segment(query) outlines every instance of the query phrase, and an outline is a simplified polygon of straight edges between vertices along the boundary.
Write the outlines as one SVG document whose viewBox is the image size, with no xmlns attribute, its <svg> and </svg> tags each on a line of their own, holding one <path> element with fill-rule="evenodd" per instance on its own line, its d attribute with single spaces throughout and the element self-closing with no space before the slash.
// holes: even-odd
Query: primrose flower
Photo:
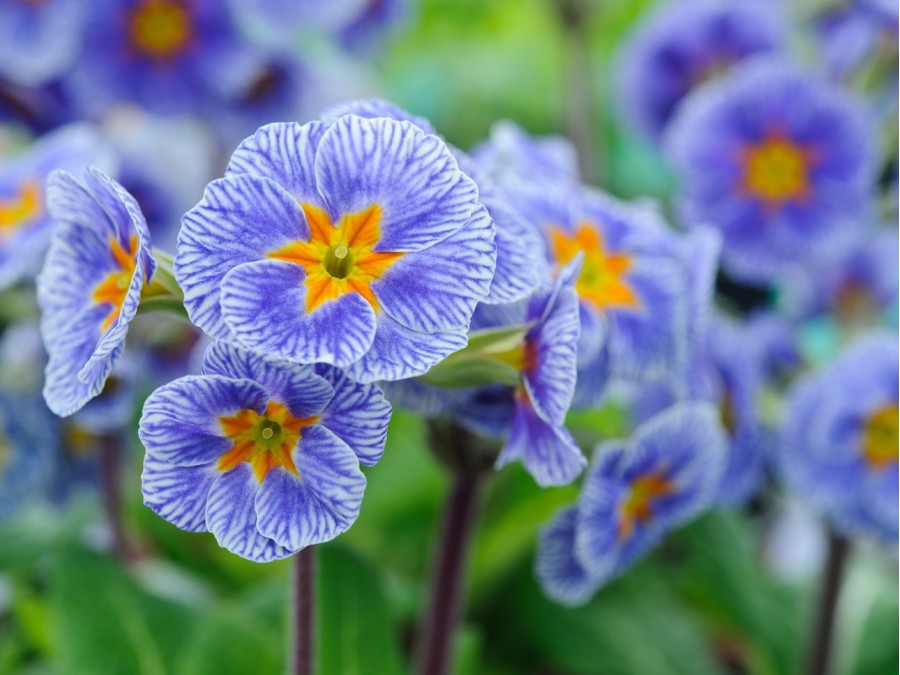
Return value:
<svg viewBox="0 0 900 675">
<path fill-rule="evenodd" d="M 16 512 L 37 495 L 44 495 L 50 484 L 57 445 L 57 421 L 40 399 L 13 389 L 3 388 L 0 392 L 0 521 Z"/>
<path fill-rule="evenodd" d="M 201 111 L 204 105 L 221 93 L 213 86 L 234 87 L 247 73 L 246 52 L 242 48 L 227 4 L 214 0 L 96 0 L 85 23 L 84 48 L 68 81 L 74 96 L 89 112 L 102 113 L 113 104 L 124 101 L 133 102 L 150 111 L 163 114 L 176 114 Z"/>
<path fill-rule="evenodd" d="M 59 130 L 42 138 L 22 154 L 0 162 L 0 289 L 5 288 L 38 271 L 50 240 L 53 222 L 45 206 L 45 183 L 53 168 L 79 172 L 91 164 L 109 164 L 107 149 L 93 129 L 83 125 L 74 125 Z"/>
<path fill-rule="evenodd" d="M 687 101 L 671 125 L 667 139 L 668 152 L 681 180 L 680 210 L 685 224 L 705 223 L 720 230 L 723 236 L 723 261 L 730 271 L 741 279 L 765 282 L 792 263 L 806 261 L 828 248 L 841 245 L 841 235 L 866 218 L 872 179 L 872 154 L 862 110 L 855 100 L 788 64 L 767 60 L 749 62 L 735 69 L 727 80 L 706 86 Z"/>
<path fill-rule="evenodd" d="M 629 441 L 606 442 L 598 446 L 592 465 L 583 485 L 577 508 L 565 510 L 542 532 L 537 561 L 537 575 L 546 593 L 560 602 L 573 605 L 585 603 L 592 594 L 655 546 L 670 530 L 687 522 L 712 505 L 721 478 L 725 455 L 725 438 L 714 409 L 706 404 L 686 403 L 673 407 L 638 427 Z"/>
<path fill-rule="evenodd" d="M 338 370 L 325 366 L 313 367 L 286 363 L 221 342 L 212 345 L 205 356 L 202 375 L 183 377 L 156 390 L 146 401 L 139 434 L 146 449 L 142 482 L 145 505 L 184 531 L 211 531 L 220 545 L 237 555 L 260 562 L 286 557 L 305 547 L 332 539 L 348 529 L 358 516 L 366 481 L 358 464 L 376 464 L 383 451 L 391 410 L 376 386 L 354 383 Z"/>
<path fill-rule="evenodd" d="M 615 375 L 628 378 L 655 379 L 667 374 L 684 359 L 687 330 L 687 278 L 682 251 L 673 244 L 673 237 L 654 208 L 621 203 L 598 191 L 542 182 L 521 182 L 510 190 L 520 213 L 544 233 L 549 263 L 558 269 L 583 254 L 583 265 L 574 285 L 580 299 L 581 339 L 579 347 L 579 371 L 587 374 L 580 376 L 576 398 L 580 407 L 595 404 L 603 394 L 604 381 L 600 379 L 597 364 L 607 362 Z"/>
<path fill-rule="evenodd" d="M 698 86 L 724 75 L 736 64 L 755 55 L 778 52 L 784 44 L 783 29 L 785 18 L 780 16 L 778 4 L 762 0 L 670 0 L 659 5 L 642 19 L 634 34 L 628 39 L 619 57 L 617 84 L 622 118 L 648 137 L 659 138 L 683 99 Z"/>
<path fill-rule="evenodd" d="M 213 338 L 234 340 L 251 349 L 299 363 L 327 363 L 342 367 L 357 381 L 393 380 L 417 375 L 466 344 L 466 333 L 475 305 L 488 294 L 495 264 L 494 223 L 478 202 L 476 185 L 463 174 L 444 143 L 410 124 L 383 118 L 369 120 L 348 114 L 326 128 L 323 123 L 267 125 L 242 144 L 233 155 L 225 178 L 210 183 L 201 202 L 183 217 L 175 269 L 190 319 Z"/>
<path fill-rule="evenodd" d="M 848 535 L 871 533 L 888 542 L 896 542 L 898 531 L 898 374 L 899 366 L 897 336 L 877 332 L 857 340 L 829 366 L 800 383 L 791 393 L 782 428 L 777 466 L 789 487 L 824 513 L 838 530 Z"/>
<path fill-rule="evenodd" d="M 0 2 L 0 74 L 20 84 L 31 86 L 40 85 L 64 73 L 73 63 L 81 43 L 83 4 L 82 0 L 48 0 L 39 2 Z"/>
<path fill-rule="evenodd" d="M 42 310 L 41 331 L 49 357 L 43 396 L 51 410 L 62 417 L 72 414 L 100 393 L 122 351 L 129 324 L 136 314 L 144 285 L 154 275 L 156 264 L 150 253 L 151 245 L 146 223 L 135 200 L 117 183 L 95 168 L 89 168 L 81 181 L 65 171 L 55 171 L 47 181 L 47 206 L 56 225 L 43 270 L 38 279 L 38 301 Z"/>
<path fill-rule="evenodd" d="M 899 17 L 897 4 L 892 0 L 848 0 L 828 6 L 815 22 L 815 31 L 824 60 L 830 72 L 840 78 L 848 76 L 881 49 L 893 63 L 896 75 L 897 29 Z"/>
<path fill-rule="evenodd" d="M 496 267 L 489 294 L 481 301 L 490 304 L 509 303 L 527 298 L 543 285 L 549 273 L 543 254 L 544 247 L 540 234 L 535 227 L 520 215 L 511 201 L 511 195 L 485 171 L 483 166 L 461 150 L 450 146 L 461 170 L 477 184 L 479 194 L 478 200 L 487 210 L 495 225 L 495 243 L 497 251 Z M 380 99 L 366 99 L 336 105 L 323 112 L 323 118 L 327 123 L 349 114 L 372 119 L 381 117 L 410 122 L 428 134 L 439 135 L 428 120 L 410 113 L 387 101 Z"/>
<path fill-rule="evenodd" d="M 554 181 L 561 181 L 576 184 L 580 181 L 577 152 L 575 148 L 569 140 L 560 136 L 532 137 L 510 120 L 502 120 L 492 125 L 489 138 L 473 149 L 472 156 L 492 177 L 502 184 L 510 180 L 526 177 L 541 177 Z"/>
</svg>

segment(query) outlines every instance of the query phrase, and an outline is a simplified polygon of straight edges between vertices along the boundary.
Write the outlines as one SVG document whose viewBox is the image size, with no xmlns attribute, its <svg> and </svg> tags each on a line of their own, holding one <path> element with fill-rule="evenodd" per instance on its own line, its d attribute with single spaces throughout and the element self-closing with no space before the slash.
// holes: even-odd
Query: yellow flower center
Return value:
<svg viewBox="0 0 900 675">
<path fill-rule="evenodd" d="M 9 236 L 17 230 L 34 223 L 43 213 L 42 192 L 40 182 L 33 179 L 23 181 L 18 192 L 11 197 L 0 200 L 0 239 Z"/>
<path fill-rule="evenodd" d="M 869 466 L 875 469 L 881 469 L 898 462 L 898 419 L 900 415 L 898 405 L 893 405 L 879 409 L 866 420 L 863 427 L 862 444 L 864 459 Z"/>
<path fill-rule="evenodd" d="M 649 520 L 653 515 L 653 502 L 658 498 L 671 494 L 674 490 L 673 484 L 662 473 L 656 472 L 639 478 L 633 481 L 630 487 L 630 492 L 620 508 L 620 520 L 618 526 L 618 535 L 621 540 L 630 537 L 637 523 Z"/>
<path fill-rule="evenodd" d="M 225 436 L 233 441 L 232 447 L 221 456 L 217 465 L 218 470 L 222 472 L 230 471 L 243 462 L 248 462 L 260 483 L 272 468 L 280 467 L 296 476 L 300 476 L 291 455 L 302 436 L 302 429 L 317 422 L 318 416 L 299 418 L 293 417 L 286 407 L 278 403 L 270 402 L 262 416 L 252 409 L 244 409 L 232 416 L 218 418 Z"/>
<path fill-rule="evenodd" d="M 377 312 L 379 305 L 370 285 L 384 274 L 404 253 L 374 251 L 380 239 L 381 207 L 376 203 L 362 211 L 346 214 L 335 227 L 325 211 L 308 203 L 300 204 L 312 231 L 309 241 L 295 241 L 277 250 L 268 253 L 267 257 L 300 265 L 306 270 L 306 312 L 310 313 L 326 302 L 352 292 L 359 293 Z"/>
<path fill-rule="evenodd" d="M 182 52 L 191 41 L 192 31 L 189 15 L 182 2 L 174 0 L 143 0 L 132 12 L 129 18 L 129 24 L 131 40 L 137 51 L 147 57 L 158 59 L 168 59 Z"/>
<path fill-rule="evenodd" d="M 771 136 L 759 144 L 753 145 L 745 149 L 742 156 L 743 173 L 743 188 L 749 194 L 761 200 L 770 207 L 781 207 L 785 202 L 803 200 L 809 193 L 808 174 L 810 162 L 810 155 L 809 151 L 784 138 Z"/>
<path fill-rule="evenodd" d="M 101 325 L 101 330 L 106 331 L 118 317 L 120 313 L 129 289 L 136 265 L 135 257 L 137 252 L 137 235 L 132 235 L 129 242 L 129 249 L 124 249 L 116 237 L 111 238 L 110 243 L 112 255 L 118 269 L 109 273 L 95 288 L 91 298 L 98 303 L 107 303 L 112 306 L 109 313 Z"/>
<path fill-rule="evenodd" d="M 612 307 L 635 309 L 640 306 L 639 298 L 627 281 L 627 273 L 633 263 L 627 254 L 606 251 L 601 231 L 590 223 L 583 223 L 574 234 L 570 234 L 559 228 L 550 229 L 550 238 L 554 256 L 561 266 L 565 265 L 581 251 L 585 254 L 581 273 L 576 283 L 576 290 L 581 298 L 593 304 L 597 309 L 602 310 Z"/>
</svg>

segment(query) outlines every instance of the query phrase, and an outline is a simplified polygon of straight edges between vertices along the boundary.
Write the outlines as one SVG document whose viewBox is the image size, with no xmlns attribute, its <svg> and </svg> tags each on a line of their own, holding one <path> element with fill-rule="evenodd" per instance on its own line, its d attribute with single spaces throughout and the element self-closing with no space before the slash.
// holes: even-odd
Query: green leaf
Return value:
<svg viewBox="0 0 900 675">
<path fill-rule="evenodd" d="M 881 594 L 863 623 L 854 654 L 852 665 L 849 671 L 851 675 L 869 675 L 877 673 L 900 673 L 900 656 L 898 656 L 898 605 L 896 584 L 891 584 L 889 591 Z"/>
<path fill-rule="evenodd" d="M 521 380 L 519 371 L 509 362 L 509 354 L 522 346 L 528 326 L 515 326 L 474 332 L 469 335 L 467 347 L 449 356 L 420 377 L 421 381 L 436 386 L 452 388 L 474 387 L 495 384 L 519 385 Z"/>
<path fill-rule="evenodd" d="M 383 584 L 375 570 L 362 559 L 338 546 L 326 545 L 316 547 L 316 670 L 323 675 L 337 673 L 344 675 L 402 675 L 404 671 L 398 645 L 395 641 L 396 631 L 382 590 Z"/>
<path fill-rule="evenodd" d="M 167 675 L 171 673 L 176 654 L 196 619 L 188 608 L 153 595 L 142 589 L 111 561 L 98 555 L 80 550 L 69 550 L 59 556 L 49 579 L 56 649 L 54 656 L 59 671 L 72 675 Z"/>
</svg>

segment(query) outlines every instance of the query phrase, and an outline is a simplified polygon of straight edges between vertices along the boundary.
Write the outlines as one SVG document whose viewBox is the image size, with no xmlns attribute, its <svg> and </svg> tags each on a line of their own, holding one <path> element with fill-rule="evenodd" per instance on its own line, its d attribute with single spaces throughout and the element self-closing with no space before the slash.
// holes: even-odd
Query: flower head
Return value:
<svg viewBox="0 0 900 675">
<path fill-rule="evenodd" d="M 65 72 L 74 61 L 82 40 L 83 3 L 79 0 L 45 0 L 38 2 L 0 2 L 0 74 L 18 83 L 30 86 L 43 84 Z"/>
<path fill-rule="evenodd" d="M 226 177 L 209 184 L 202 202 L 184 216 L 175 266 L 190 318 L 214 338 L 235 340 L 247 347 L 300 363 L 328 363 L 345 368 L 358 381 L 392 380 L 416 375 L 464 345 L 473 308 L 489 291 L 495 263 L 494 223 L 477 200 L 477 187 L 461 171 L 444 143 L 408 123 L 347 115 L 326 128 L 323 123 L 267 125 L 242 144 L 233 154 Z"/>
<path fill-rule="evenodd" d="M 883 333 L 874 333 L 860 339 L 848 348 L 833 364 L 802 382 L 792 391 L 782 428 L 777 463 L 783 477 L 789 487 L 827 515 L 835 526 L 846 534 L 872 533 L 889 542 L 897 539 L 898 499 L 898 348 L 896 337 Z"/>
<path fill-rule="evenodd" d="M 683 99 L 697 87 L 728 72 L 733 66 L 751 56 L 778 51 L 783 43 L 783 19 L 774 3 L 757 0 L 694 0 L 688 4 L 681 0 L 664 2 L 644 17 L 635 32 L 628 40 L 620 57 L 617 82 L 623 118 L 652 139 L 660 136 Z"/>
<path fill-rule="evenodd" d="M 0 162 L 0 288 L 4 288 L 39 270 L 41 261 L 50 240 L 53 222 L 45 203 L 45 182 L 53 169 L 81 171 L 91 164 L 107 164 L 108 150 L 92 128 L 82 125 L 73 125 L 59 130 L 43 138 L 22 154 Z"/>
<path fill-rule="evenodd" d="M 492 125 L 489 138 L 472 151 L 473 158 L 496 180 L 501 184 L 518 179 L 542 177 L 554 181 L 567 181 L 576 185 L 580 180 L 577 153 L 575 148 L 569 140 L 559 136 L 532 137 L 512 121 L 502 120 Z"/>
<path fill-rule="evenodd" d="M 690 520 L 712 504 L 723 470 L 725 455 L 725 438 L 714 409 L 706 404 L 688 403 L 673 407 L 640 426 L 628 442 L 610 442 L 599 445 L 576 509 L 565 510 L 543 531 L 537 562 L 538 577 L 546 592 L 552 597 L 568 604 L 582 604 L 598 589 L 657 544 L 668 531 Z"/>
<path fill-rule="evenodd" d="M 841 245 L 838 235 L 866 216 L 872 173 L 871 150 L 861 108 L 853 99 L 815 78 L 779 61 L 766 60 L 750 62 L 734 70 L 727 80 L 702 88 L 683 106 L 667 137 L 668 151 L 681 180 L 680 208 L 686 224 L 705 224 L 718 228 L 723 236 L 723 260 L 731 272 L 747 280 L 766 281 L 793 262 L 808 260 L 828 246 Z"/>
<path fill-rule="evenodd" d="M 145 505 L 185 531 L 211 531 L 221 546 L 245 558 L 262 562 L 285 557 L 307 546 L 332 539 L 350 527 L 358 515 L 366 481 L 358 466 L 375 464 L 383 450 L 391 410 L 376 386 L 353 383 L 341 372 L 327 366 L 313 367 L 283 362 L 221 342 L 213 345 L 205 356 L 202 376 L 186 376 L 158 389 L 146 400 L 139 433 L 146 450 L 142 483 Z"/>
<path fill-rule="evenodd" d="M 50 358 L 46 370 L 44 396 L 51 410 L 62 416 L 70 415 L 100 393 L 122 351 L 129 324 L 136 314 L 144 284 L 154 275 L 156 264 L 150 253 L 150 238 L 145 221 L 136 202 L 120 185 L 98 170 L 91 167 L 81 181 L 65 171 L 55 171 L 48 180 L 48 208 L 56 226 L 43 270 L 38 279 L 38 299 L 42 311 L 41 332 Z"/>
</svg>

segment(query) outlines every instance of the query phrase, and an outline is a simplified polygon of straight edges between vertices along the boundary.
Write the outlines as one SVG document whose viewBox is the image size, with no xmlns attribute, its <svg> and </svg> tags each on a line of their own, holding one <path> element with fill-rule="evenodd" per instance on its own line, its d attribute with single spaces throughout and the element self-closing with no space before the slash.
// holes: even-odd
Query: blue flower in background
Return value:
<svg viewBox="0 0 900 675">
<path fill-rule="evenodd" d="M 691 520 L 713 504 L 723 471 L 726 453 L 726 440 L 714 408 L 706 404 L 689 403 L 673 407 L 641 425 L 627 442 L 613 441 L 599 445 L 576 507 L 564 510 L 541 533 L 536 569 L 538 578 L 547 595 L 562 603 L 572 605 L 583 604 L 599 589 L 649 551 L 671 530 Z"/>
<path fill-rule="evenodd" d="M 45 182 L 53 169 L 80 171 L 92 164 L 110 165 L 109 151 L 93 128 L 83 125 L 73 125 L 46 136 L 22 153 L 0 162 L 0 289 L 7 287 L 37 272 L 50 240 L 53 223 L 45 204 Z"/>
<path fill-rule="evenodd" d="M 171 523 L 188 531 L 211 531 L 220 545 L 239 556 L 260 562 L 286 557 L 305 547 L 332 539 L 348 529 L 358 516 L 366 481 L 358 466 L 376 464 L 383 451 L 391 409 L 376 386 L 354 383 L 340 372 L 327 366 L 309 367 L 279 361 L 224 343 L 215 343 L 204 358 L 203 375 L 183 377 L 156 390 L 146 401 L 139 434 L 146 449 L 142 485 L 145 504 Z"/>
<path fill-rule="evenodd" d="M 489 138 L 474 148 L 472 152 L 473 157 L 488 173 L 502 184 L 509 180 L 541 177 L 554 181 L 565 181 L 575 184 L 580 182 L 577 151 L 569 140 L 561 136 L 532 137 L 512 121 L 502 120 L 491 126 Z"/>
<path fill-rule="evenodd" d="M 369 120 L 349 114 L 328 127 L 320 123 L 267 125 L 234 152 L 225 178 L 209 184 L 202 202 L 184 216 L 175 267 L 191 320 L 214 338 L 235 340 L 250 348 L 300 363 L 325 362 L 345 368 L 358 381 L 392 380 L 416 375 L 466 344 L 466 331 L 476 304 L 488 294 L 495 264 L 494 224 L 477 200 L 477 186 L 463 174 L 444 143 L 410 124 L 383 118 Z"/>
<path fill-rule="evenodd" d="M 840 79 L 849 75 L 880 50 L 894 65 L 894 74 L 896 75 L 897 38 L 899 17 L 897 4 L 892 0 L 848 0 L 840 3 L 833 3 L 818 17 L 814 24 L 822 55 L 830 72 Z"/>
<path fill-rule="evenodd" d="M 61 75 L 73 65 L 81 45 L 83 17 L 86 3 L 82 0 L 42 0 L 38 1 L 4 0 L 0 5 L 0 74 L 20 84 L 31 86 L 44 84 Z"/>
<path fill-rule="evenodd" d="M 45 496 L 50 484 L 58 444 L 57 421 L 39 398 L 11 389 L 2 389 L 0 393 L 0 520 L 9 517 L 29 502 Z"/>
<path fill-rule="evenodd" d="M 118 102 L 132 102 L 152 112 L 171 114 L 204 111 L 225 90 L 243 81 L 249 67 L 247 50 L 243 49 L 226 4 L 215 0 L 98 0 L 92 4 L 85 26 L 84 48 L 68 81 L 72 93 L 87 112 L 97 115 Z"/>
<path fill-rule="evenodd" d="M 862 107 L 853 98 L 789 64 L 771 60 L 756 60 L 736 68 L 726 80 L 707 86 L 695 93 L 681 108 L 667 135 L 668 151 L 681 182 L 680 211 L 686 225 L 705 224 L 718 228 L 723 236 L 723 261 L 731 272 L 745 280 L 765 282 L 792 263 L 806 260 L 827 248 L 841 245 L 841 235 L 866 220 L 873 180 L 873 155 Z"/>
<path fill-rule="evenodd" d="M 835 528 L 847 535 L 874 534 L 889 543 L 897 541 L 898 529 L 898 375 L 900 368 L 897 337 L 886 333 L 872 333 L 855 342 L 826 368 L 802 381 L 791 391 L 782 427 L 777 465 L 788 487 L 828 516 Z"/>
<path fill-rule="evenodd" d="M 626 43 L 619 59 L 616 81 L 622 119 L 650 138 L 657 138 L 662 134 L 682 100 L 693 90 L 704 83 L 722 76 L 736 64 L 751 56 L 780 50 L 784 42 L 783 32 L 784 18 L 777 3 L 763 0 L 670 0 L 661 4 L 646 16 Z"/>
<path fill-rule="evenodd" d="M 43 394 L 51 410 L 62 417 L 72 414 L 101 392 L 112 369 L 121 354 L 129 324 L 136 314 L 144 284 L 154 275 L 156 264 L 150 253 L 150 239 L 146 223 L 136 202 L 120 185 L 95 168 L 86 170 L 82 182 L 63 170 L 54 172 L 47 181 L 48 209 L 56 224 L 49 252 L 38 280 L 38 300 L 42 311 L 41 332 L 49 357 Z"/>
</svg>

